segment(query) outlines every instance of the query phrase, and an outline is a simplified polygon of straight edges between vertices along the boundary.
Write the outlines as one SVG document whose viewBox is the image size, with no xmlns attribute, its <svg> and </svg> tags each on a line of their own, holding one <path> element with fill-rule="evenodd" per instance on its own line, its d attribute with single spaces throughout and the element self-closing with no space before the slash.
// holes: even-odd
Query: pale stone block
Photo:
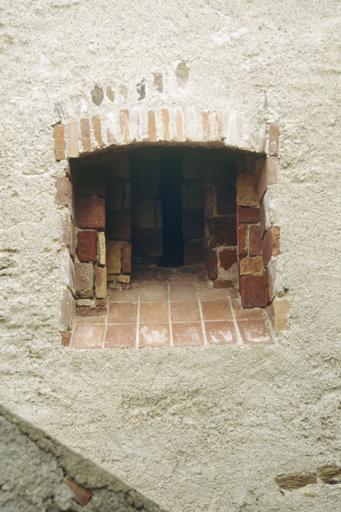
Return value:
<svg viewBox="0 0 341 512">
<path fill-rule="evenodd" d="M 106 298 L 107 290 L 107 276 L 106 267 L 97 267 L 96 270 L 96 297 L 100 299 L 102 299 Z"/>
<path fill-rule="evenodd" d="M 90 299 L 77 299 L 76 301 L 76 305 L 79 307 L 91 307 L 93 305 L 93 301 Z"/>
<path fill-rule="evenodd" d="M 89 299 L 93 297 L 93 263 L 75 263 L 76 285 L 76 294 L 77 298 L 85 298 Z"/>
<path fill-rule="evenodd" d="M 71 291 L 74 296 L 75 294 L 75 269 L 74 264 L 69 254 L 63 251 L 60 256 L 60 264 L 62 281 Z"/>
<path fill-rule="evenodd" d="M 64 328 L 68 329 L 72 329 L 73 325 L 73 321 L 75 316 L 76 304 L 75 300 L 72 294 L 68 288 L 64 288 L 61 292 L 60 297 L 60 325 Z"/>
<path fill-rule="evenodd" d="M 289 328 L 288 323 L 288 319 L 290 308 L 289 304 L 287 299 L 283 299 L 275 298 L 272 305 L 273 306 L 274 320 L 276 335 L 282 330 Z"/>
<path fill-rule="evenodd" d="M 105 233 L 103 232 L 98 232 L 98 262 L 100 266 L 105 266 L 106 262 L 106 246 Z"/>
<path fill-rule="evenodd" d="M 142 137 L 141 136 L 141 109 L 138 107 L 134 106 L 132 109 L 132 115 L 133 121 L 135 128 L 135 137 L 137 141 L 140 141 Z"/>
<path fill-rule="evenodd" d="M 130 282 L 131 276 L 129 275 L 120 275 L 117 277 L 117 281 L 120 283 L 129 284 Z"/>
<path fill-rule="evenodd" d="M 271 301 L 275 297 L 281 297 L 285 293 L 285 289 L 283 281 L 282 272 L 282 265 L 280 260 L 272 258 L 268 264 L 269 291 L 269 296 Z"/>
<path fill-rule="evenodd" d="M 106 259 L 107 273 L 110 274 L 120 274 L 121 270 L 121 242 L 115 241 L 107 241 Z"/>
<path fill-rule="evenodd" d="M 71 121 L 68 123 L 67 132 L 67 140 L 68 144 L 67 149 L 68 157 L 71 158 L 76 158 L 79 156 L 78 141 L 78 132 L 77 121 Z"/>
</svg>

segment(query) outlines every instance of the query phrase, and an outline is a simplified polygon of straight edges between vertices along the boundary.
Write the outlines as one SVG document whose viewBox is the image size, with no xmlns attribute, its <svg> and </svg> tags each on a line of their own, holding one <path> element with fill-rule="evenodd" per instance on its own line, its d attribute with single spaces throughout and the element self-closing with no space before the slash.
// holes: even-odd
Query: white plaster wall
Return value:
<svg viewBox="0 0 341 512">
<path fill-rule="evenodd" d="M 10 0 L 1 6 L 1 92 L 0 257 L 1 401 L 84 455 L 107 468 L 171 511 L 336 511 L 340 503 L 340 486 L 319 483 L 281 494 L 274 480 L 278 474 L 313 472 L 321 465 L 340 462 L 340 326 L 341 322 L 340 277 L 340 107 L 339 77 L 340 69 L 340 2 L 328 0 L 242 1 L 130 1 Z M 280 123 L 280 180 L 271 193 L 280 218 L 283 278 L 291 308 L 290 331 L 283 331 L 274 347 L 223 347 L 77 352 L 61 348 L 58 335 L 59 295 L 62 284 L 59 267 L 60 245 L 58 227 L 59 212 L 54 203 L 54 179 L 63 176 L 65 163 L 55 162 L 52 125 L 60 121 L 135 107 L 159 109 L 163 106 L 210 110 L 237 111 L 242 118 L 256 120 L 263 118 Z M 174 72 L 182 60 L 189 68 L 188 82 L 178 85 Z M 96 84 L 104 89 L 104 100 L 98 107 L 92 102 L 91 92 Z M 162 94 L 153 86 L 154 72 L 163 74 L 164 88 Z M 146 85 L 146 97 L 139 101 L 136 86 L 144 78 Z M 105 94 L 109 85 L 116 94 L 113 103 Z M 127 87 L 127 99 L 119 94 Z"/>
</svg>

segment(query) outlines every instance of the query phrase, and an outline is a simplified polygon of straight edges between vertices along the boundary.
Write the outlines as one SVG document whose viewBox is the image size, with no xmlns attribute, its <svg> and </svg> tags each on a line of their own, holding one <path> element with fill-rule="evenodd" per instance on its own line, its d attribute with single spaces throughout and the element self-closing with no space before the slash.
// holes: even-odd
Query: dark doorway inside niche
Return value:
<svg viewBox="0 0 341 512">
<path fill-rule="evenodd" d="M 192 158 L 199 150 L 188 153 L 188 148 L 170 147 L 150 147 L 131 151 L 129 156 L 130 164 L 132 231 L 131 239 L 132 245 L 132 263 L 134 267 L 140 266 L 159 267 L 173 267 L 192 266 L 205 262 L 205 239 L 204 228 L 205 210 L 203 184 L 203 172 L 202 161 L 198 162 Z"/>
<path fill-rule="evenodd" d="M 160 194 L 162 221 L 162 256 L 159 261 L 158 265 L 162 267 L 176 267 L 183 266 L 184 262 L 183 245 L 183 233 L 182 222 L 183 218 L 182 201 L 182 171 L 183 151 L 171 148 L 161 150 L 159 175 L 160 179 Z"/>
</svg>

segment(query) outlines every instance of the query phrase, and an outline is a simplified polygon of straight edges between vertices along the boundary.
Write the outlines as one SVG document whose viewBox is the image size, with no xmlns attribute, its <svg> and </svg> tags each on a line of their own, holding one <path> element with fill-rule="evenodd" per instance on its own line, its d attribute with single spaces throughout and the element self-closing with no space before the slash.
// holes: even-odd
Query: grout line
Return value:
<svg viewBox="0 0 341 512">
<path fill-rule="evenodd" d="M 237 336 L 237 341 L 236 345 L 244 345 L 241 334 L 240 333 L 237 321 L 235 315 L 234 310 L 232 304 L 232 300 L 230 295 L 228 291 L 227 293 L 228 295 L 228 299 L 230 307 L 235 328 Z"/>
<path fill-rule="evenodd" d="M 139 284 L 138 290 L 137 309 L 136 328 L 136 347 L 138 350 L 139 346 L 139 334 L 140 316 L 140 307 L 141 291 L 140 286 Z"/>
<path fill-rule="evenodd" d="M 202 306 L 200 296 L 199 285 L 198 281 L 196 284 L 198 300 L 199 309 L 201 325 L 203 333 L 204 343 L 205 346 L 209 345 L 206 334 L 204 321 L 203 316 Z"/>
<path fill-rule="evenodd" d="M 172 326 L 171 315 L 171 311 L 170 292 L 170 285 L 168 282 L 167 286 L 168 296 L 168 309 L 169 321 L 170 339 L 170 346 L 172 347 L 174 346 L 173 335 Z"/>
</svg>

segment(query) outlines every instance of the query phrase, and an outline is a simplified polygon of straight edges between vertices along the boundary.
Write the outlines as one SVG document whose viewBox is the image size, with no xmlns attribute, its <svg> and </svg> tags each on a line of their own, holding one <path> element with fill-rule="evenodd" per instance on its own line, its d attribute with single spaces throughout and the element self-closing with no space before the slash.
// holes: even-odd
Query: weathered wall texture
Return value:
<svg viewBox="0 0 341 512">
<path fill-rule="evenodd" d="M 131 512 L 138 510 L 144 512 L 161 512 L 160 508 L 151 502 L 142 495 L 93 463 L 80 456 L 26 421 L 9 412 L 6 408 L 0 405 L 0 507 L 3 512 L 11 512 L 64 511 L 112 512 L 116 510 Z"/>
<path fill-rule="evenodd" d="M 10 0 L 1 9 L 1 68 L 2 72 L 0 212 L 1 316 L 0 398 L 4 403 L 76 450 L 110 470 L 171 511 L 336 511 L 340 502 L 340 484 L 331 485 L 320 479 L 294 490 L 279 489 L 276 476 L 315 474 L 322 465 L 340 465 L 340 253 L 340 154 L 339 35 L 339 1 L 225 1 L 112 2 L 59 0 Z M 160 111 L 161 106 L 212 110 L 236 111 L 255 121 L 261 118 L 280 123 L 280 179 L 271 192 L 281 231 L 281 265 L 291 307 L 290 330 L 282 332 L 273 346 L 188 348 L 151 350 L 72 351 L 61 347 L 58 333 L 59 297 L 63 284 L 60 272 L 59 210 L 54 203 L 54 179 L 63 176 L 65 163 L 55 162 L 52 125 L 60 121 L 118 111 L 138 105 Z"/>
</svg>

